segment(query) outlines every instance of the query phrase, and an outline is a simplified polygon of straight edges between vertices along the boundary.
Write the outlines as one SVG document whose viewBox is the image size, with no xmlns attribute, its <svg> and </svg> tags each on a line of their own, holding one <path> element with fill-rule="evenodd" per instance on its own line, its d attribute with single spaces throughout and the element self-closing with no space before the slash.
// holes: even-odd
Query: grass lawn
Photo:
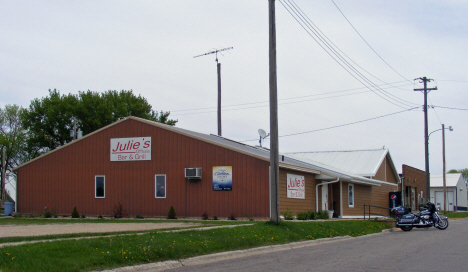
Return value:
<svg viewBox="0 0 468 272">
<path fill-rule="evenodd" d="M 449 219 L 452 218 L 464 218 L 468 217 L 468 212 L 448 212 L 445 214 L 444 215 L 442 211 L 441 210 L 440 214 L 445 216 L 449 218 Z"/>
<path fill-rule="evenodd" d="M 322 238 L 348 235 L 358 236 L 377 232 L 392 227 L 384 223 L 369 221 L 326 221 L 322 222 L 308 221 L 306 222 L 283 222 L 279 225 L 273 225 L 266 222 L 253 222 L 253 226 L 247 226 L 199 231 L 190 230 L 182 232 L 173 233 L 149 232 L 143 235 L 133 235 L 113 237 L 102 237 L 91 239 L 60 241 L 30 244 L 0 248 L 0 271 L 84 271 L 109 268 L 169 260 L 173 260 L 217 252 L 242 249 L 305 240 L 312 240 Z"/>
</svg>

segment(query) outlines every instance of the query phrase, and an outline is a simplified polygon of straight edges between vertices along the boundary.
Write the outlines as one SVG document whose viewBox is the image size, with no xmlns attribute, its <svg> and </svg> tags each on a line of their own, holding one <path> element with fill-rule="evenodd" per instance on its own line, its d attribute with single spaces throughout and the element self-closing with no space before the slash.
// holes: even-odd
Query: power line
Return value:
<svg viewBox="0 0 468 272">
<path fill-rule="evenodd" d="M 305 16 L 310 23 L 309 25 L 313 28 L 314 28 L 326 39 L 322 40 L 329 45 L 328 42 L 329 42 L 333 45 L 332 49 L 335 48 L 340 52 L 348 59 L 362 70 L 368 74 L 381 82 L 385 83 L 384 81 L 378 78 L 363 68 L 354 61 L 341 50 L 322 32 L 312 21 L 302 10 L 293 0 L 292 3 L 294 3 L 296 10 L 300 11 L 301 15 Z M 376 84 L 371 81 L 366 77 L 359 72 L 358 70 L 351 66 L 348 66 L 351 68 L 362 78 L 368 83 L 374 87 L 374 88 L 379 89 L 383 93 L 389 98 L 395 100 L 401 100 L 396 102 L 406 105 L 404 106 L 410 106 L 405 104 L 405 103 L 409 103 L 414 105 L 418 105 L 417 104 L 406 101 L 387 92 L 377 87 Z M 349 64 L 344 58 L 343 59 L 347 64 Z"/>
<path fill-rule="evenodd" d="M 437 80 L 440 81 L 455 82 L 468 82 L 468 81 L 462 80 Z"/>
<path fill-rule="evenodd" d="M 408 79 L 402 75 L 397 71 L 380 56 L 373 48 L 364 38 L 357 30 L 354 26 L 348 19 L 334 1 L 335 0 L 331 0 L 335 6 L 342 15 L 354 30 L 359 36 L 367 45 L 383 62 L 397 74 L 407 81 L 410 82 L 412 81 Z"/>
<path fill-rule="evenodd" d="M 330 94 L 337 93 L 347 92 L 364 89 L 369 89 L 366 87 L 359 87 L 361 88 L 356 88 L 338 91 L 327 92 L 316 94 L 301 96 L 291 97 L 287 98 L 279 99 L 279 101 L 289 100 L 303 98 Z M 228 105 L 223 106 L 224 108 L 231 107 L 248 105 L 264 103 L 269 103 L 269 101 L 258 101 L 256 102 L 242 103 L 238 104 Z M 406 83 L 405 84 L 401 84 L 397 86 L 391 85 L 392 84 L 396 84 L 404 82 L 405 81 L 397 81 L 399 82 L 387 83 L 380 85 L 383 86 L 387 85 L 391 86 L 383 89 L 387 89 L 396 88 L 411 85 Z M 181 110 L 177 110 L 171 111 L 172 114 L 177 112 L 192 111 L 211 109 L 215 109 L 217 107 L 205 107 L 203 108 L 185 109 Z M 367 91 L 365 92 L 369 92 L 371 91 Z"/>
<path fill-rule="evenodd" d="M 377 95 L 388 102 L 402 108 L 412 107 L 406 103 L 415 104 L 394 96 L 382 90 L 379 90 L 378 86 L 361 73 L 342 56 L 338 51 L 345 55 L 348 60 L 354 62 L 326 37 L 310 19 L 307 15 L 305 15 L 299 7 L 294 2 L 294 5 L 288 0 L 279 1 L 290 14 L 309 35 L 309 36 L 313 38 L 320 47 L 347 72 L 358 81 L 372 91 Z M 369 74 L 371 74 L 361 67 L 360 68 Z"/>
<path fill-rule="evenodd" d="M 433 107 L 436 107 L 448 109 L 457 110 L 468 111 L 468 109 L 458 108 L 449 107 L 441 106 L 437 106 L 433 105 Z"/>
<path fill-rule="evenodd" d="M 429 97 L 428 97 L 430 104 L 431 102 L 431 107 L 439 121 L 439 122 L 442 126 L 442 123 L 438 114 L 437 113 L 437 112 L 434 107 L 432 102 Z"/>
<path fill-rule="evenodd" d="M 405 112 L 415 110 L 413 109 L 418 109 L 418 107 L 414 107 L 414 108 L 404 110 L 384 115 L 367 119 L 362 120 L 345 124 L 330 127 L 319 129 L 303 132 L 296 133 L 279 136 L 280 137 L 286 137 L 304 134 L 321 131 L 326 130 L 343 127 L 356 124 L 365 122 L 378 119 L 381 118 L 390 116 Z M 238 142 L 258 141 L 258 139 L 254 139 L 250 140 L 246 140 L 240 141 Z"/>
<path fill-rule="evenodd" d="M 372 92 L 371 90 L 367 90 L 365 91 L 357 92 L 349 94 L 344 94 L 332 96 L 323 97 L 311 99 L 296 101 L 280 103 L 277 105 L 284 105 L 293 104 L 312 101 L 327 99 L 341 97 L 365 93 Z M 247 109 L 266 107 L 270 106 L 268 105 L 262 105 L 258 106 L 253 106 L 238 108 L 231 109 L 227 109 L 223 110 L 223 112 L 240 110 Z M 196 112 L 188 113 L 174 114 L 174 116 L 187 115 L 209 113 L 216 112 L 213 110 L 209 111 Z M 255 104 L 262 103 L 268 103 L 268 101 L 264 101 L 266 102 L 255 102 Z M 317 95 L 312 95 L 314 96 L 321 95 L 319 94 L 315 94 Z M 248 104 L 254 104 L 252 103 L 245 103 Z M 206 109 L 210 109 L 210 108 L 204 108 Z M 240 105 L 244 105 L 242 104 L 237 104 Z"/>
</svg>

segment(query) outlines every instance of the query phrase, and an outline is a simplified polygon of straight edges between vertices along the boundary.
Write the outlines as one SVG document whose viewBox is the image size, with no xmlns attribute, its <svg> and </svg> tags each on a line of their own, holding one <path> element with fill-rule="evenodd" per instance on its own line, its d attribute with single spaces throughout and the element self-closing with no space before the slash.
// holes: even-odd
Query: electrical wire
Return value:
<svg viewBox="0 0 468 272">
<path fill-rule="evenodd" d="M 347 96 L 359 94 L 371 92 L 371 90 L 367 90 L 365 91 L 356 92 L 349 94 L 344 94 L 332 96 L 323 97 L 296 101 L 280 103 L 277 105 L 284 105 L 293 104 L 312 101 L 334 98 Z M 225 109 L 221 111 L 223 112 L 234 111 L 239 110 L 257 108 L 265 107 L 269 107 L 269 104 L 265 105 L 255 106 L 244 107 L 231 109 Z M 217 112 L 216 110 L 213 110 L 209 111 L 196 112 L 173 114 L 173 116 L 190 115 L 197 114 L 210 113 Z M 265 102 L 255 102 L 256 104 L 261 103 L 268 103 L 268 101 L 263 101 Z M 307 97 L 313 96 L 324 95 L 322 94 L 317 94 L 308 96 Z M 202 108 L 205 109 L 214 109 L 217 107 L 211 107 L 209 108 Z M 245 103 L 248 104 L 254 104 L 252 103 Z M 237 104 L 240 105 L 245 105 L 243 104 Z"/>
<path fill-rule="evenodd" d="M 316 26 L 302 11 L 295 3 L 293 4 L 288 0 L 279 0 L 282 5 L 299 24 L 320 47 L 336 62 L 347 72 L 358 81 L 386 101 L 399 107 L 408 109 L 413 103 L 403 100 L 379 89 L 375 83 L 371 81 L 346 60 L 346 58 L 351 59 L 343 53 L 341 55 L 338 51 L 343 52 L 340 50 L 334 48 L 339 48 L 335 45 L 331 45 L 328 38 Z M 366 71 L 361 67 L 366 73 L 371 74 Z M 344 54 L 347 58 L 343 57 Z"/>
<path fill-rule="evenodd" d="M 318 35 L 323 35 L 323 39 L 320 39 L 324 42 L 333 50 L 335 48 L 348 59 L 366 73 L 370 75 L 383 83 L 384 81 L 379 79 L 360 66 L 355 62 L 334 44 L 310 19 L 293 0 L 295 10 L 302 16 L 302 18 L 306 19 L 306 24 L 308 21 L 310 26 L 320 34 Z M 347 60 L 340 55 L 339 58 L 345 61 L 347 66 L 351 68 L 356 74 L 368 83 L 368 84 L 377 89 L 387 97 L 394 100 L 399 100 L 401 101 L 396 101 L 408 107 L 411 107 L 411 105 L 407 105 L 406 102 L 414 105 L 418 105 L 399 98 L 393 95 L 378 88 L 375 84 L 362 74 L 355 68 L 348 63 Z M 292 6 L 291 2 L 288 2 L 291 4 Z M 288 1 L 290 0 L 285 0 Z"/>
<path fill-rule="evenodd" d="M 292 0 L 292 3 L 294 3 L 296 10 L 305 16 L 307 19 L 306 21 L 310 22 L 310 25 L 316 28 L 319 33 L 324 37 L 326 42 L 329 43 L 334 46 L 331 48 L 335 48 L 355 65 L 369 75 L 378 80 L 381 82 L 386 83 L 386 82 L 378 78 L 363 68 L 358 64 L 354 61 L 338 47 L 320 30 L 310 19 L 294 1 Z M 404 100 L 389 93 L 379 88 L 377 88 L 373 82 L 369 80 L 365 77 L 365 81 L 366 79 L 373 87 L 386 94 L 386 96 L 392 96 L 389 98 L 393 99 L 400 100 L 399 102 L 405 105 L 411 107 L 417 104 Z M 356 68 L 355 71 L 359 73 L 362 77 L 363 76 Z M 407 104 L 405 103 L 413 104 L 412 106 L 410 105 L 406 105 Z"/>
<path fill-rule="evenodd" d="M 347 126 L 361 123 L 386 117 L 414 110 L 414 109 L 418 109 L 420 107 L 415 107 L 413 108 L 404 110 L 384 115 L 362 120 L 349 123 L 330 127 L 319 129 L 308 131 L 290 134 L 278 136 L 279 137 L 287 137 L 310 133 L 327 130 L 337 128 L 343 127 Z M 248 140 L 238 141 L 241 142 L 258 141 L 258 139 L 250 139 L 252 140 Z"/>
<path fill-rule="evenodd" d="M 431 103 L 430 107 L 431 105 L 431 108 L 434 112 L 438 119 L 440 124 L 442 125 L 442 121 L 440 119 L 439 114 L 438 116 L 437 112 L 434 107 L 432 102 L 428 96 L 429 102 Z"/>
<path fill-rule="evenodd" d="M 446 109 L 459 110 L 464 111 L 468 111 L 468 109 L 458 108 L 449 107 L 441 106 L 436 106 L 434 105 L 433 107 L 443 108 Z"/>
<path fill-rule="evenodd" d="M 390 68 L 397 74 L 404 79 L 409 82 L 411 82 L 412 81 L 408 79 L 402 75 L 397 71 L 380 56 L 374 49 L 358 31 L 345 15 L 342 11 L 334 1 L 335 0 L 331 0 L 332 2 L 345 19 L 359 36 L 374 53 Z"/>
<path fill-rule="evenodd" d="M 316 94 L 301 96 L 292 97 L 280 99 L 278 101 L 290 100 L 310 97 L 324 95 L 336 93 L 348 92 L 357 90 L 366 89 L 368 89 L 365 87 L 359 87 L 361 88 L 356 88 L 338 91 L 327 92 Z M 387 83 L 380 85 L 383 86 L 388 85 L 392 87 L 388 87 L 384 89 L 398 88 L 410 85 L 406 83 L 404 84 L 400 84 L 399 83 L 405 82 L 403 81 L 399 81 L 397 82 Z M 265 103 L 269 103 L 269 101 L 256 101 L 258 102 L 253 102 L 236 104 L 223 106 L 223 108 L 239 106 L 258 104 Z M 172 114 L 179 112 L 194 111 L 210 109 L 217 109 L 217 107 L 203 107 L 205 108 L 200 108 L 188 109 L 171 111 L 171 115 Z M 398 86 L 392 85 L 394 84 L 398 84 Z"/>
</svg>

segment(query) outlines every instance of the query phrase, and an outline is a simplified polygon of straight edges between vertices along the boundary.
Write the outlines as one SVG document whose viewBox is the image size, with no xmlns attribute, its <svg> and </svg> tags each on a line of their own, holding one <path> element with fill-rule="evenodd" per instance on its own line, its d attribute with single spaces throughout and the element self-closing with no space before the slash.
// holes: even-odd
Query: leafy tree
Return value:
<svg viewBox="0 0 468 272">
<path fill-rule="evenodd" d="M 69 132 L 72 127 L 72 118 L 74 117 L 78 101 L 77 97 L 71 94 L 67 95 L 61 95 L 57 90 L 49 91 L 49 96 L 44 98 L 32 100 L 28 110 L 25 110 L 22 116 L 24 127 L 28 128 L 31 136 L 28 140 L 28 147 L 36 150 L 41 153 L 54 149 L 72 140 Z"/>
<path fill-rule="evenodd" d="M 178 120 L 172 120 L 168 118 L 170 112 L 155 112 L 145 98 L 140 95 L 135 96 L 132 90 L 127 91 L 123 90 L 119 92 L 114 90 L 110 90 L 104 93 L 92 92 L 93 91 L 80 92 L 76 95 L 70 94 L 61 96 L 60 92 L 54 89 L 49 91 L 49 96 L 33 100 L 23 116 L 23 125 L 29 129 L 32 136 L 28 143 L 29 148 L 38 150 L 42 153 L 60 146 L 71 141 L 70 131 L 73 127 L 74 122 L 83 132 L 83 136 L 112 123 L 122 117 L 133 116 L 159 122 L 174 126 Z"/>
<path fill-rule="evenodd" d="M 35 154 L 32 150 L 28 150 L 26 142 L 27 142 L 28 136 L 27 130 L 24 129 L 21 124 L 21 116 L 25 109 L 17 105 L 6 105 L 4 109 L 0 108 L 0 148 L 6 148 L 5 149 L 5 173 L 6 175 L 5 180 L 7 183 L 10 178 L 15 178 L 15 174 L 12 171 L 13 168 L 32 158 Z M 0 159 L 3 155 L 2 149 L 0 149 Z M 1 158 L 0 160 L 0 172 L 2 169 Z"/>
<path fill-rule="evenodd" d="M 468 168 L 463 168 L 465 169 L 457 169 L 459 170 L 453 169 L 449 170 L 448 173 L 461 173 L 464 179 L 467 180 L 468 180 Z"/>
</svg>

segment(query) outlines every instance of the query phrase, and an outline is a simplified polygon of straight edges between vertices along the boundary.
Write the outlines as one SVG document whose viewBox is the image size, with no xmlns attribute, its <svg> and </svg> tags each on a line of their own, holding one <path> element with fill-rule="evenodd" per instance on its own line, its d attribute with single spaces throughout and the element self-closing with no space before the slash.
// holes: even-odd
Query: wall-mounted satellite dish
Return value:
<svg viewBox="0 0 468 272">
<path fill-rule="evenodd" d="M 267 134 L 263 129 L 259 129 L 258 132 L 260 136 L 260 141 L 259 139 L 260 147 L 262 147 L 262 139 L 264 139 L 270 135 L 271 134 Z"/>
</svg>

